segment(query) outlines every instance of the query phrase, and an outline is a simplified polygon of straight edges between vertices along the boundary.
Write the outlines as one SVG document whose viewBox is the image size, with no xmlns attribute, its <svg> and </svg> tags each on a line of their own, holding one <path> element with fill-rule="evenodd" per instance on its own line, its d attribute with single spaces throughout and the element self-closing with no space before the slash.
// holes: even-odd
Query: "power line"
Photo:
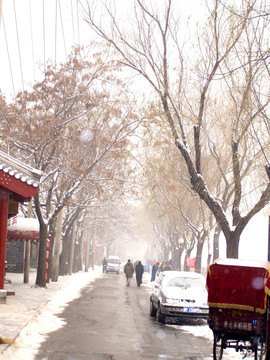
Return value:
<svg viewBox="0 0 270 360">
<path fill-rule="evenodd" d="M 34 48 L 33 39 L 33 33 L 32 18 L 31 1 L 32 0 L 29 0 L 29 4 L 30 20 L 31 36 L 32 53 L 33 68 L 34 80 L 36 81 L 35 64 Z"/>
<path fill-rule="evenodd" d="M 80 34 L 79 19 L 79 0 L 77 0 L 77 24 L 78 38 L 78 43 L 80 46 Z"/>
<path fill-rule="evenodd" d="M 30 73 L 32 73 L 33 80 L 36 81 L 38 76 L 36 66 L 36 62 L 39 58 L 43 62 L 44 72 L 46 72 L 47 65 L 46 58 L 48 50 L 48 43 L 46 46 L 46 41 L 50 33 L 49 31 L 53 29 L 53 25 L 48 29 L 48 14 L 50 17 L 49 22 L 53 21 L 51 16 L 53 12 L 50 7 L 50 16 L 47 12 L 47 3 L 43 0 L 39 2 L 38 9 L 39 9 L 38 13 L 42 12 L 42 25 L 39 23 L 43 28 L 39 33 L 41 37 L 40 45 L 41 47 L 39 52 L 39 48 L 35 46 L 36 30 L 35 28 L 36 24 L 36 2 L 32 2 L 32 0 L 28 0 L 28 4 L 25 4 L 24 9 L 27 13 L 27 19 L 25 19 L 25 24 L 29 23 L 29 28 L 27 35 L 28 39 L 23 38 L 24 31 L 21 28 L 21 16 L 17 17 L 18 6 L 21 6 L 21 2 L 19 3 L 13 0 L 13 5 L 10 1 L 10 8 L 14 13 L 15 24 L 14 31 L 17 37 L 17 41 L 18 55 L 17 59 L 18 63 L 14 65 L 11 52 L 11 43 L 9 39 L 12 34 L 6 33 L 10 31 L 6 21 L 5 28 L 2 20 L 2 27 L 4 31 L 3 38 L 6 44 L 7 54 L 7 60 L 10 72 L 12 87 L 15 97 L 16 85 L 16 77 L 15 66 L 20 66 L 20 74 L 22 85 L 18 87 L 25 91 L 25 80 L 27 67 L 24 66 L 24 57 L 26 49 L 23 42 L 24 41 L 28 42 L 29 50 L 27 62 L 30 66 Z M 63 49 L 63 54 L 68 60 L 68 52 L 67 33 L 65 30 L 73 31 L 73 46 L 80 43 L 81 30 L 80 17 L 80 9 L 81 5 L 79 0 L 70 0 L 71 9 L 66 6 L 64 10 L 62 5 L 66 3 L 59 0 L 55 0 L 55 31 L 54 38 L 55 43 L 50 42 L 50 46 L 54 47 L 52 50 L 55 62 L 57 61 L 60 53 L 60 44 Z M 64 15 L 67 15 L 67 9 L 69 13 L 69 29 L 66 29 L 65 19 Z M 61 41 L 57 41 L 60 35 Z M 9 25 L 11 22 L 9 18 Z M 31 55 L 32 59 L 29 58 Z"/>
<path fill-rule="evenodd" d="M 73 42 L 75 45 L 75 33 L 74 24 L 73 9 L 73 4 L 72 0 L 70 0 L 71 2 L 71 12 L 72 22 L 73 36 Z"/>
<path fill-rule="evenodd" d="M 56 65 L 57 53 L 57 23 L 58 13 L 57 13 L 58 11 L 57 0 L 56 0 L 55 5 L 56 5 L 55 12 L 55 63 Z"/>
<path fill-rule="evenodd" d="M 15 89 L 13 75 L 11 64 L 9 50 L 7 38 L 6 31 L 5 27 L 4 16 L 2 16 L 3 26 L 5 38 L 6 45 L 8 58 L 10 71 L 12 84 L 14 97 L 15 99 Z"/>
<path fill-rule="evenodd" d="M 58 0 L 60 15 L 62 29 L 63 39 L 65 54 L 67 60 L 67 56 L 66 45 L 65 36 L 63 24 L 62 14 L 61 7 L 59 0 Z"/>
<path fill-rule="evenodd" d="M 43 46 L 44 62 L 44 74 L 46 71 L 46 54 L 45 49 L 46 51 L 45 40 L 45 7 L 44 0 L 43 1 Z"/>
<path fill-rule="evenodd" d="M 20 66 L 21 73 L 22 87 L 24 93 L 24 83 L 22 67 L 22 63 L 20 50 L 20 46 L 18 30 L 17 19 L 16 13 L 15 0 L 13 0 L 14 14 L 15 18 L 16 30 L 17 36 L 17 40 L 19 56 Z"/>
</svg>

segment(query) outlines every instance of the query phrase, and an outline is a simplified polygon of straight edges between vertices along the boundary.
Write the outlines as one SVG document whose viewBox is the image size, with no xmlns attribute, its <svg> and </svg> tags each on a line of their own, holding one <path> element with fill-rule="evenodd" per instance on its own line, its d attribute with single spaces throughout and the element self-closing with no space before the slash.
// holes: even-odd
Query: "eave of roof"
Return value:
<svg viewBox="0 0 270 360">
<path fill-rule="evenodd" d="M 39 183 L 42 172 L 26 164 L 25 164 L 19 160 L 14 158 L 0 150 L 0 170 L 1 170 L 5 173 L 26 184 L 34 187 L 37 188 Z"/>
</svg>

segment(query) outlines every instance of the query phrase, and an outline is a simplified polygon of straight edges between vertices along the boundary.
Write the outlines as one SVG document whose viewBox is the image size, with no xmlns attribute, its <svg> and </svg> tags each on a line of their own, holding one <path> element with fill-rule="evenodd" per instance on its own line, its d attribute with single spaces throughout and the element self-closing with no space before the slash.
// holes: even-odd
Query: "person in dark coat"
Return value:
<svg viewBox="0 0 270 360">
<path fill-rule="evenodd" d="M 138 262 L 135 268 L 136 276 L 137 285 L 139 288 L 142 282 L 142 278 L 144 271 L 144 267 L 141 262 L 142 261 L 138 261 Z"/>
<path fill-rule="evenodd" d="M 168 271 L 172 270 L 172 267 L 169 261 L 167 261 L 164 266 L 164 271 Z"/>
<path fill-rule="evenodd" d="M 106 272 L 107 268 L 107 260 L 105 256 L 104 259 L 102 261 L 103 272 Z"/>
<path fill-rule="evenodd" d="M 157 271 L 159 270 L 159 263 L 154 263 L 152 267 L 151 280 L 151 282 L 155 281 Z"/>
</svg>

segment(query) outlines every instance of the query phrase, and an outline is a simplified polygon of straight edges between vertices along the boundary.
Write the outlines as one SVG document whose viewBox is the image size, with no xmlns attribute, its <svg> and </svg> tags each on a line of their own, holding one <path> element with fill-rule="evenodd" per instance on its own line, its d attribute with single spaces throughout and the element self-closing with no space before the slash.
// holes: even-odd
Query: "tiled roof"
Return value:
<svg viewBox="0 0 270 360">
<path fill-rule="evenodd" d="M 0 150 L 0 170 L 1 170 L 6 173 L 20 181 L 34 187 L 38 187 L 38 186 L 42 172 L 26 164 L 25 164 L 19 160 L 14 158 Z"/>
</svg>

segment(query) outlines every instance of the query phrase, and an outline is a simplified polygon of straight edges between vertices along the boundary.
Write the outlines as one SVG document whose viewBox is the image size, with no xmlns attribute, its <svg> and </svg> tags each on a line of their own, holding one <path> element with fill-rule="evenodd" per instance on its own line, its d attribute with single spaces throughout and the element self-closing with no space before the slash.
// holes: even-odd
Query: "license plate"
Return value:
<svg viewBox="0 0 270 360">
<path fill-rule="evenodd" d="M 192 308 L 188 307 L 183 309 L 185 310 L 183 311 L 188 312 L 199 312 L 199 308 Z"/>
</svg>

